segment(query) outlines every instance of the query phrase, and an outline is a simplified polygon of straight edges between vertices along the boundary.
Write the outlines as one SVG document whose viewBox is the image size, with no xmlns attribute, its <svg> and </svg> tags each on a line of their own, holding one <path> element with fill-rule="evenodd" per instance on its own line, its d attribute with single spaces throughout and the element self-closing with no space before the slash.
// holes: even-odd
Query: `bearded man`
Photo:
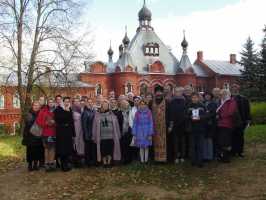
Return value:
<svg viewBox="0 0 266 200">
<path fill-rule="evenodd" d="M 167 118 L 166 120 L 167 113 L 166 115 L 167 104 L 164 96 L 163 87 L 159 86 L 155 88 L 155 95 L 152 108 L 154 124 L 154 127 L 155 133 L 153 137 L 154 156 L 154 160 L 157 162 L 166 162 L 167 160 L 167 124 L 166 126 Z"/>
</svg>

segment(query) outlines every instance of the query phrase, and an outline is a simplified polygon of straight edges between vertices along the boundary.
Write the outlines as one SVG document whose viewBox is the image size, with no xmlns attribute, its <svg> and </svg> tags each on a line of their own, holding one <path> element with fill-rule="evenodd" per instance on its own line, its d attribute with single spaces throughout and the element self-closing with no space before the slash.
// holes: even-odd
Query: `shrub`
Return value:
<svg viewBox="0 0 266 200">
<path fill-rule="evenodd" d="M 252 142 L 265 143 L 266 141 L 266 125 L 255 125 L 257 126 L 252 126 L 248 128 L 246 132 L 245 137 L 247 141 L 248 142 Z"/>
<path fill-rule="evenodd" d="M 262 102 L 258 103 L 255 102 L 251 104 L 251 112 L 252 120 L 253 124 L 266 124 L 266 102 Z"/>
</svg>

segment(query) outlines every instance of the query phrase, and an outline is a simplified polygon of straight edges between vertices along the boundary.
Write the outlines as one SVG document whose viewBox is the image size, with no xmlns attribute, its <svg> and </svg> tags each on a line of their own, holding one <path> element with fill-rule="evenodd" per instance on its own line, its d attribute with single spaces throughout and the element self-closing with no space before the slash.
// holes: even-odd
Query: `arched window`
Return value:
<svg viewBox="0 0 266 200">
<path fill-rule="evenodd" d="M 16 122 L 14 122 L 13 125 L 13 131 L 12 135 L 16 135 L 16 133 L 18 133 L 20 127 L 20 123 Z"/>
<path fill-rule="evenodd" d="M 0 94 L 0 109 L 4 109 L 5 107 L 5 99 L 4 95 Z"/>
<path fill-rule="evenodd" d="M 81 100 L 81 95 L 80 94 L 76 94 L 75 97 L 75 98 L 79 98 L 77 99 Z"/>
<path fill-rule="evenodd" d="M 150 47 L 146 47 L 145 50 L 146 54 L 149 54 L 150 53 L 149 48 Z"/>
<path fill-rule="evenodd" d="M 16 108 L 20 108 L 20 102 L 19 95 L 16 93 L 13 97 L 13 107 Z"/>
<path fill-rule="evenodd" d="M 33 103 L 36 99 L 37 100 L 36 96 L 34 95 L 31 96 L 31 100 Z"/>
<path fill-rule="evenodd" d="M 159 55 L 159 44 L 157 43 L 148 43 L 144 45 L 144 55 L 147 56 L 154 56 L 158 57 Z"/>
<path fill-rule="evenodd" d="M 103 94 L 102 93 L 102 88 L 101 84 L 97 84 L 95 89 L 96 93 L 96 96 L 99 95 Z"/>
<path fill-rule="evenodd" d="M 148 86 L 147 85 L 143 83 L 142 85 L 141 83 L 140 90 L 140 95 L 146 95 L 148 92 Z"/>
<path fill-rule="evenodd" d="M 127 83 L 125 86 L 125 94 L 128 94 L 129 92 L 133 92 L 133 85 L 132 87 L 131 83 Z"/>
<path fill-rule="evenodd" d="M 227 90 L 231 89 L 230 88 L 230 84 L 228 83 L 224 83 L 224 84 L 223 88 Z"/>
<path fill-rule="evenodd" d="M 159 50 L 157 46 L 155 49 L 155 54 L 159 54 Z"/>
<path fill-rule="evenodd" d="M 165 88 L 166 91 L 171 92 L 173 93 L 174 89 L 174 86 L 171 84 L 167 84 Z"/>
</svg>

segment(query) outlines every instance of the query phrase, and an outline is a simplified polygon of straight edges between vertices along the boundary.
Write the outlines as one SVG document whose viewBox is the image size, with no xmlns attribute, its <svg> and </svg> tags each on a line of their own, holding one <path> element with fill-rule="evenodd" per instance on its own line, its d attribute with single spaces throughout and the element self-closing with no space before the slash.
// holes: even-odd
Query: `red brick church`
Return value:
<svg viewBox="0 0 266 200">
<path fill-rule="evenodd" d="M 54 90 L 54 94 L 81 96 L 85 95 L 94 98 L 100 94 L 107 96 L 110 91 L 114 90 L 117 95 L 132 92 L 135 94 L 144 94 L 148 92 L 152 92 L 157 85 L 173 88 L 179 86 L 191 85 L 197 91 L 201 92 L 208 91 L 215 87 L 224 88 L 229 88 L 231 84 L 235 82 L 236 78 L 240 76 L 242 67 L 236 61 L 236 55 L 232 53 L 227 61 L 205 60 L 202 51 L 198 51 L 196 61 L 192 64 L 187 54 L 188 47 L 188 43 L 185 36 L 181 44 L 183 51 L 183 55 L 179 60 L 161 40 L 156 33 L 154 27 L 152 27 L 152 12 L 148 9 L 145 3 L 138 14 L 139 22 L 135 36 L 130 40 L 126 32 L 119 49 L 119 58 L 115 62 L 113 56 L 114 52 L 111 46 L 108 51 L 108 62 L 97 61 L 92 63 L 86 64 L 86 69 L 83 73 L 69 75 L 71 82 L 70 86 L 61 85 Z M 5 76 L 3 73 L 0 77 L 0 84 L 5 90 L 0 90 L 0 126 L 6 126 L 10 127 L 14 130 L 19 121 L 19 104 L 16 92 L 16 77 L 12 80 L 3 82 Z M 61 79 L 55 78 L 57 81 Z"/>
</svg>

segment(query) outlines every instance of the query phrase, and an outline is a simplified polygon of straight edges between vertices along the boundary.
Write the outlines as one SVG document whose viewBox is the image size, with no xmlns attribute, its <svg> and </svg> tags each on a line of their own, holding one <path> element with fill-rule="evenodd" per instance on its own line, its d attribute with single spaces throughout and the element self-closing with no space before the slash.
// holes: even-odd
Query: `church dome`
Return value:
<svg viewBox="0 0 266 200">
<path fill-rule="evenodd" d="M 114 53 L 111 47 L 110 45 L 110 47 L 107 53 L 108 53 L 109 56 L 113 56 Z"/>
<path fill-rule="evenodd" d="M 127 35 L 126 33 L 125 36 L 123 39 L 123 41 L 122 41 L 125 46 L 128 46 L 130 42 L 130 40 Z"/>
<path fill-rule="evenodd" d="M 181 46 L 185 49 L 188 47 L 188 43 L 185 37 L 184 36 L 183 42 L 182 40 Z"/>
<path fill-rule="evenodd" d="M 146 20 L 151 21 L 152 15 L 151 11 L 147 8 L 145 4 L 144 5 L 141 10 L 140 10 L 138 14 L 139 20 L 140 21 L 144 21 Z"/>
</svg>

